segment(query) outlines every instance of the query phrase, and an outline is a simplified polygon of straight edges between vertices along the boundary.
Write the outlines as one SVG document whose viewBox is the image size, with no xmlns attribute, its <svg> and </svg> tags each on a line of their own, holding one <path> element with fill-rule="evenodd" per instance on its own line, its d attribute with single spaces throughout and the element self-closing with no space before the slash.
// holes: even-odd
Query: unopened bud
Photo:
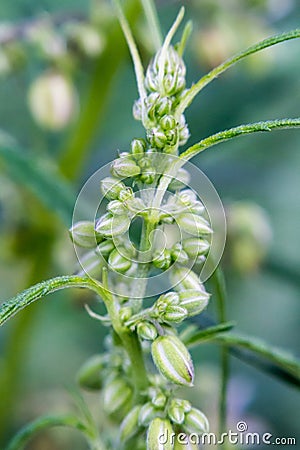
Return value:
<svg viewBox="0 0 300 450">
<path fill-rule="evenodd" d="M 181 292 L 185 290 L 195 289 L 196 290 L 203 290 L 203 286 L 199 279 L 199 278 L 193 271 L 188 268 L 180 267 L 182 268 L 173 268 L 175 269 L 170 272 L 170 279 L 173 285 L 176 286 L 177 290 Z"/>
<path fill-rule="evenodd" d="M 157 392 L 159 393 L 155 394 L 151 400 L 152 404 L 157 408 L 164 408 L 165 404 L 166 404 L 167 398 L 162 392 Z"/>
<path fill-rule="evenodd" d="M 171 255 L 173 260 L 180 264 L 185 264 L 188 262 L 189 258 L 186 252 L 182 249 L 182 245 L 180 243 L 176 243 L 171 250 Z"/>
<path fill-rule="evenodd" d="M 81 247 L 88 248 L 92 248 L 96 247 L 97 243 L 97 234 L 95 230 L 95 223 L 88 221 L 81 221 L 74 224 L 69 231 L 72 241 L 77 245 Z"/>
<path fill-rule="evenodd" d="M 169 336 L 160 336 L 153 342 L 151 350 L 153 359 L 156 366 L 160 372 L 165 378 L 174 383 L 180 385 L 192 386 L 194 377 L 194 369 L 191 357 L 187 349 L 177 336 L 167 335 Z"/>
<path fill-rule="evenodd" d="M 145 143 L 144 139 L 134 139 L 131 143 L 131 152 L 133 155 L 142 156 L 142 155 L 145 151 L 146 147 L 146 143 Z"/>
<path fill-rule="evenodd" d="M 131 261 L 124 256 L 125 249 L 114 249 L 110 254 L 108 260 L 108 262 L 112 269 L 118 272 L 123 273 L 127 271 L 131 266 Z"/>
<path fill-rule="evenodd" d="M 171 264 L 171 255 L 169 250 L 166 249 L 161 252 L 154 254 L 153 259 L 153 264 L 154 266 L 163 270 L 165 270 L 169 268 Z"/>
<path fill-rule="evenodd" d="M 147 136 L 149 141 L 152 146 L 157 148 L 160 149 L 164 148 L 167 143 L 168 140 L 164 132 L 159 128 L 156 127 L 149 130 L 148 131 Z"/>
<path fill-rule="evenodd" d="M 105 411 L 109 414 L 113 413 L 124 406 L 125 404 L 129 402 L 132 396 L 132 390 L 130 386 L 121 378 L 116 378 L 106 385 L 104 389 L 104 405 Z"/>
<path fill-rule="evenodd" d="M 140 410 L 138 419 L 139 425 L 143 426 L 147 426 L 158 414 L 158 410 L 157 409 L 151 402 L 147 402 L 142 406 Z"/>
<path fill-rule="evenodd" d="M 115 160 L 113 162 L 111 166 L 111 171 L 112 175 L 117 177 L 124 178 L 137 176 L 140 172 L 140 169 L 138 165 L 131 159 L 127 157 L 123 157 Z"/>
<path fill-rule="evenodd" d="M 120 193 L 125 187 L 124 183 L 123 183 L 117 179 L 112 177 L 107 177 L 102 180 L 100 185 L 102 194 L 110 200 L 117 199 Z"/>
<path fill-rule="evenodd" d="M 154 418 L 150 424 L 147 433 L 147 450 L 158 450 L 162 449 L 167 450 L 173 450 L 173 430 L 170 421 L 166 419 Z"/>
<path fill-rule="evenodd" d="M 96 231 L 106 237 L 111 237 L 121 235 L 125 233 L 129 229 L 131 221 L 127 215 L 113 216 L 111 214 L 107 213 L 99 219 L 96 225 Z"/>
<path fill-rule="evenodd" d="M 203 239 L 197 238 L 190 238 L 183 240 L 182 246 L 185 251 L 190 257 L 195 258 L 200 255 L 206 255 L 210 247 L 210 246 L 209 242 Z"/>
<path fill-rule="evenodd" d="M 126 306 L 121 308 L 120 307 L 119 314 L 119 318 L 122 323 L 124 323 L 130 319 L 132 315 L 132 308 Z"/>
<path fill-rule="evenodd" d="M 180 306 L 186 309 L 189 317 L 191 317 L 199 314 L 205 309 L 208 304 L 210 296 L 206 291 L 202 290 L 196 290 L 187 290 L 180 292 L 179 297 L 180 295 Z"/>
<path fill-rule="evenodd" d="M 188 435 L 184 433 L 180 433 L 174 437 L 174 449 L 172 450 L 199 450 L 199 447 L 195 441 L 195 436 L 193 439 Z"/>
<path fill-rule="evenodd" d="M 111 240 L 106 240 L 102 242 L 97 246 L 96 253 L 102 255 L 103 257 L 107 256 L 114 250 L 115 246 L 113 241 Z"/>
<path fill-rule="evenodd" d="M 119 194 L 119 200 L 123 202 L 124 202 L 132 198 L 133 196 L 133 191 L 131 187 L 125 187 L 124 185 L 124 189 L 121 190 Z"/>
<path fill-rule="evenodd" d="M 174 323 L 179 323 L 183 321 L 188 315 L 188 312 L 186 308 L 182 306 L 178 306 L 174 305 L 175 306 L 168 306 L 165 311 L 161 316 L 161 319 L 164 321 Z"/>
<path fill-rule="evenodd" d="M 149 322 L 143 321 L 144 322 L 140 322 L 137 326 L 137 333 L 140 338 L 153 341 L 157 336 L 157 330 L 155 326 Z"/>
<path fill-rule="evenodd" d="M 207 417 L 199 410 L 195 408 L 193 408 L 186 414 L 183 426 L 185 430 L 186 431 L 190 433 L 205 433 L 209 432 L 209 423 Z"/>
<path fill-rule="evenodd" d="M 176 398 L 171 401 L 169 408 L 168 406 L 168 416 L 171 420 L 173 422 L 177 424 L 181 424 L 183 423 L 185 418 L 185 414 L 184 410 L 181 406 L 181 405 L 176 402 Z"/>
<path fill-rule="evenodd" d="M 139 428 L 138 419 L 141 407 L 140 405 L 137 405 L 126 415 L 122 422 L 120 426 L 120 442 L 124 442 L 131 438 L 131 437 L 135 435 Z"/>
<path fill-rule="evenodd" d="M 161 126 L 163 130 L 171 130 L 175 128 L 176 126 L 176 121 L 174 117 L 175 116 L 168 115 L 164 115 L 160 121 L 160 126 Z"/>
<path fill-rule="evenodd" d="M 114 201 L 110 201 L 107 206 L 107 211 L 114 215 L 123 215 L 127 213 L 126 208 L 124 204 L 121 201 L 117 200 L 112 200 Z"/>
<path fill-rule="evenodd" d="M 82 388 L 93 390 L 97 390 L 101 389 L 102 385 L 102 377 L 101 372 L 106 366 L 107 360 L 106 355 L 94 355 L 87 360 L 82 366 L 78 372 L 77 377 L 77 381 Z"/>
<path fill-rule="evenodd" d="M 202 217 L 195 214 L 189 213 L 186 213 L 179 215 L 176 220 L 177 223 L 180 229 L 188 233 L 195 236 L 212 234 L 212 230 L 210 227 L 208 222 Z"/>
</svg>

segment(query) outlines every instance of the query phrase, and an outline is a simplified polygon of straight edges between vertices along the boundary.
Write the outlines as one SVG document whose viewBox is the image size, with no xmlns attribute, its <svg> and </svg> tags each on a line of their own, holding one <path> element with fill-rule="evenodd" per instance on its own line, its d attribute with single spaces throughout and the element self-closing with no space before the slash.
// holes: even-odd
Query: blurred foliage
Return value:
<svg viewBox="0 0 300 450">
<path fill-rule="evenodd" d="M 132 137 L 140 134 L 140 125 L 132 120 L 131 109 L 137 93 L 132 67 L 124 40 L 109 3 L 104 0 L 63 0 L 59 2 L 26 0 L 10 2 L 5 0 L 0 3 L 0 128 L 13 138 L 0 134 L 0 298 L 4 300 L 32 284 L 52 275 L 72 272 L 75 267 L 75 256 L 66 231 L 71 224 L 72 206 L 83 182 L 94 170 L 112 159 L 118 149 L 126 150 Z M 299 354 L 299 247 L 300 133 L 296 130 L 254 136 L 224 144 L 197 157 L 194 161 L 212 180 L 229 214 L 229 242 L 223 261 L 228 289 L 228 317 L 238 322 L 238 330 L 254 335 Z M 32 306 L 0 331 L 0 445 L 21 425 L 45 412 L 65 412 L 68 401 L 64 393 L 84 359 L 102 348 L 103 335 L 97 324 L 84 313 L 83 304 L 93 300 L 86 294 L 57 293 L 50 303 Z M 206 89 L 186 112 L 192 136 L 190 143 L 219 130 L 251 121 L 299 116 L 299 42 L 292 42 L 267 50 L 236 66 Z M 186 3 L 186 15 L 193 20 L 194 30 L 186 56 L 188 78 L 191 83 L 224 58 L 266 36 L 300 26 L 300 7 L 297 1 L 259 0 L 238 1 L 194 0 Z M 237 403 L 231 417 L 235 420 L 247 412 L 262 429 L 278 436 L 296 436 L 300 395 L 292 388 L 279 383 L 243 364 L 234 362 L 230 403 Z M 197 358 L 210 364 L 208 369 L 199 368 L 201 384 L 196 390 L 201 402 L 213 405 L 214 400 L 202 393 L 215 392 L 218 378 L 217 351 L 203 345 L 194 352 Z M 52 431 L 37 438 L 30 449 L 84 449 L 83 443 L 67 431 Z M 151 46 L 138 1 L 124 2 L 145 61 L 149 60 Z M 42 86 L 36 95 L 46 101 L 49 108 L 40 112 L 38 98 L 33 108 L 33 88 L 41 78 L 54 73 L 72 85 L 71 100 L 63 94 L 56 98 L 57 87 Z M 164 30 L 168 28 L 181 2 L 166 0 L 156 2 Z M 244 202 L 244 213 L 237 214 L 237 206 Z M 245 214 L 250 224 L 245 232 Z"/>
</svg>

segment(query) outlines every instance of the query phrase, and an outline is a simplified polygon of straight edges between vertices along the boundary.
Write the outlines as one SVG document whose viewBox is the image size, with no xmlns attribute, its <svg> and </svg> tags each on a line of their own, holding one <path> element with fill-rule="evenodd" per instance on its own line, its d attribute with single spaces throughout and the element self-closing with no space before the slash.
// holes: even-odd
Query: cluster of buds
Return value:
<svg viewBox="0 0 300 450">
<path fill-rule="evenodd" d="M 106 266 L 108 275 L 106 281 L 117 306 L 118 329 L 113 330 L 109 351 L 101 356 L 92 358 L 80 371 L 78 377 L 81 386 L 91 389 L 101 389 L 104 408 L 112 420 L 120 424 L 119 438 L 122 443 L 134 439 L 135 447 L 143 449 L 154 450 L 159 448 L 174 449 L 182 448 L 176 441 L 176 436 L 181 433 L 188 437 L 192 433 L 208 432 L 208 420 L 202 412 L 192 406 L 188 401 L 174 396 L 174 388 L 178 386 L 191 387 L 194 382 L 194 365 L 189 351 L 182 341 L 177 328 L 186 320 L 201 313 L 208 304 L 210 295 L 206 291 L 196 272 L 206 260 L 210 247 L 212 231 L 204 205 L 189 186 L 190 173 L 181 167 L 170 183 L 164 198 L 153 206 L 158 184 L 170 161 L 170 154 L 177 154 L 179 145 L 185 144 L 189 134 L 184 118 L 176 113 L 185 85 L 185 67 L 180 54 L 171 45 L 158 51 L 148 67 L 145 79 L 146 99 L 135 102 L 134 115 L 145 124 L 146 135 L 144 139 L 133 139 L 129 151 L 120 153 L 118 158 L 113 161 L 110 168 L 111 175 L 101 180 L 101 191 L 106 203 L 105 213 L 93 222 L 82 221 L 74 224 L 70 231 L 74 244 L 88 250 L 100 268 Z M 143 301 L 138 302 L 131 290 L 131 284 L 136 282 L 141 268 L 147 268 L 147 274 L 168 274 L 172 289 L 153 300 L 151 305 L 143 309 Z M 129 359 L 117 336 L 119 330 L 127 336 L 134 336 L 144 357 L 150 359 L 152 370 L 147 375 L 146 388 L 136 396 L 133 381 L 133 361 Z M 154 233 L 146 246 L 147 260 L 140 259 L 140 255 L 146 249 L 133 244 L 130 239 L 130 226 L 138 216 L 143 228 L 142 235 L 150 224 Z M 113 320 L 102 317 L 101 321 L 114 326 Z M 123 294 L 119 294 L 115 287 L 124 284 Z M 169 435 L 163 443 L 165 433 Z"/>
</svg>

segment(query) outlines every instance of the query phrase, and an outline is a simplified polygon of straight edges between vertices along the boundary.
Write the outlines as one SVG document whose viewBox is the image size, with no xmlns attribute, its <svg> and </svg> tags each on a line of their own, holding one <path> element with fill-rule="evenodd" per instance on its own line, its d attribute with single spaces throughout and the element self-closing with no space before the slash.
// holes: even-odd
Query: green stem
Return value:
<svg viewBox="0 0 300 450">
<path fill-rule="evenodd" d="M 156 51 L 159 50 L 162 44 L 162 35 L 159 22 L 155 5 L 153 1 L 151 0 L 142 0 L 142 2 L 146 18 L 148 22 L 149 33 L 150 32 L 151 33 L 154 45 Z"/>
<path fill-rule="evenodd" d="M 222 346 L 221 351 L 221 385 L 219 403 L 219 434 L 225 433 L 227 430 L 227 391 L 229 376 L 229 352 L 227 346 Z M 222 324 L 226 322 L 226 293 L 225 282 L 223 274 L 220 268 L 217 268 L 213 275 L 211 279 L 214 287 L 217 302 L 218 314 L 219 322 Z"/>
<path fill-rule="evenodd" d="M 246 57 L 259 51 L 277 44 L 285 41 L 293 39 L 300 38 L 300 28 L 292 31 L 271 37 L 264 40 L 235 55 L 209 72 L 209 73 L 204 76 L 194 85 L 187 91 L 182 100 L 180 104 L 177 113 L 178 118 L 190 104 L 197 94 L 207 85 L 221 74 L 238 62 Z"/>
</svg>

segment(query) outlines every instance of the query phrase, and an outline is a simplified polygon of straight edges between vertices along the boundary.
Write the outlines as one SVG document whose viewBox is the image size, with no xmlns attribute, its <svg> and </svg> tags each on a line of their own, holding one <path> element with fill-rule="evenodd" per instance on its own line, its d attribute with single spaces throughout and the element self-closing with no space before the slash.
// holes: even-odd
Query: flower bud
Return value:
<svg viewBox="0 0 300 450">
<path fill-rule="evenodd" d="M 179 296 L 180 298 L 180 306 L 186 309 L 189 317 L 191 317 L 201 313 L 206 307 L 209 301 L 210 295 L 203 290 L 197 290 L 193 289 L 191 290 L 187 290 L 180 292 Z"/>
<path fill-rule="evenodd" d="M 179 215 L 177 219 L 176 220 L 178 225 L 180 229 L 190 234 L 195 236 L 212 234 L 212 230 L 209 225 L 209 224 L 203 217 L 190 213 L 186 213 Z"/>
<path fill-rule="evenodd" d="M 147 426 L 158 414 L 158 409 L 150 402 L 146 402 L 141 408 L 139 414 L 138 421 L 139 425 L 143 426 Z"/>
<path fill-rule="evenodd" d="M 186 252 L 182 249 L 182 245 L 180 243 L 176 243 L 171 250 L 171 255 L 173 260 L 180 264 L 185 264 L 188 262 L 189 258 Z"/>
<path fill-rule="evenodd" d="M 131 221 L 127 215 L 113 216 L 111 214 L 107 213 L 99 219 L 96 225 L 96 231 L 106 237 L 111 237 L 121 235 L 125 233 L 129 229 Z"/>
<path fill-rule="evenodd" d="M 101 389 L 102 385 L 102 380 L 101 371 L 105 368 L 107 361 L 106 355 L 94 355 L 87 360 L 82 366 L 78 372 L 77 377 L 77 381 L 80 386 L 87 389 L 93 390 L 97 390 Z"/>
<path fill-rule="evenodd" d="M 137 326 L 137 332 L 138 336 L 142 339 L 149 340 L 153 341 L 157 336 L 157 330 L 155 326 L 149 322 L 143 321 L 144 322 L 139 322 Z"/>
<path fill-rule="evenodd" d="M 122 422 L 120 426 L 120 442 L 124 442 L 131 438 L 131 437 L 135 435 L 139 428 L 138 419 L 141 407 L 140 405 L 137 405 L 126 415 Z"/>
<path fill-rule="evenodd" d="M 96 254 L 98 254 L 102 256 L 102 257 L 107 256 L 114 250 L 115 246 L 113 241 L 111 240 L 105 240 L 99 244 L 96 249 Z"/>
<path fill-rule="evenodd" d="M 165 404 L 166 404 L 167 398 L 162 392 L 159 392 L 155 394 L 151 400 L 152 404 L 157 408 L 164 408 Z"/>
<path fill-rule="evenodd" d="M 200 281 L 198 276 L 191 270 L 188 268 L 180 267 L 182 268 L 174 268 L 170 273 L 170 279 L 173 285 L 176 286 L 177 290 L 181 292 L 187 290 L 193 289 L 198 290 L 204 290 L 203 286 Z"/>
<path fill-rule="evenodd" d="M 148 184 L 152 184 L 153 183 L 155 179 L 156 173 L 155 169 L 151 167 L 150 167 L 142 173 L 140 177 L 141 181 L 144 183 Z"/>
<path fill-rule="evenodd" d="M 160 128 L 156 127 L 152 128 L 147 131 L 147 137 L 151 145 L 151 146 L 155 147 L 159 149 L 163 149 L 167 143 L 168 140 L 165 134 Z"/>
<path fill-rule="evenodd" d="M 179 323 L 183 321 L 188 315 L 188 311 L 185 307 L 179 306 L 173 305 L 175 306 L 168 306 L 165 311 L 161 316 L 161 319 L 164 321 L 174 323 Z"/>
<path fill-rule="evenodd" d="M 109 199 L 110 200 L 117 199 L 120 193 L 125 187 L 124 183 L 123 183 L 117 179 L 112 177 L 106 177 L 101 181 L 100 185 L 101 191 L 105 197 Z"/>
<path fill-rule="evenodd" d="M 107 211 L 114 215 L 122 215 L 126 214 L 127 211 L 125 206 L 121 201 L 117 200 L 112 200 L 114 201 L 110 201 L 107 206 Z"/>
<path fill-rule="evenodd" d="M 69 231 L 72 241 L 77 245 L 81 247 L 88 248 L 94 248 L 97 244 L 97 239 L 96 241 L 97 234 L 95 230 L 95 226 L 93 222 L 87 221 L 81 221 L 76 223 L 71 227 Z"/>
<path fill-rule="evenodd" d="M 165 249 L 162 252 L 156 253 L 153 255 L 153 264 L 154 266 L 163 270 L 165 270 L 169 268 L 171 264 L 171 255 L 169 250 Z"/>
<path fill-rule="evenodd" d="M 195 408 L 193 408 L 186 414 L 183 426 L 185 430 L 186 431 L 190 433 L 205 433 L 209 432 L 209 423 L 207 417 L 199 410 Z"/>
<path fill-rule="evenodd" d="M 168 416 L 172 422 L 176 423 L 177 424 L 181 424 L 183 423 L 185 418 L 185 414 L 184 410 L 180 404 L 175 400 L 177 399 L 173 399 L 171 402 L 169 407 L 168 408 Z"/>
<path fill-rule="evenodd" d="M 175 128 L 176 126 L 176 119 L 171 115 L 164 115 L 161 119 L 159 123 L 163 130 L 171 130 Z"/>
<path fill-rule="evenodd" d="M 160 372 L 165 378 L 174 383 L 180 385 L 192 386 L 194 377 L 194 369 L 191 357 L 187 349 L 181 341 L 175 336 L 169 335 L 167 336 L 160 336 L 153 342 L 151 350 L 153 359 L 156 366 Z"/>
<path fill-rule="evenodd" d="M 130 386 L 121 378 L 115 378 L 105 386 L 104 391 L 104 399 L 103 397 L 105 411 L 109 414 L 112 414 L 120 409 L 126 404 L 130 402 L 132 395 L 132 390 Z"/>
<path fill-rule="evenodd" d="M 170 421 L 166 419 L 154 418 L 150 424 L 147 433 L 147 450 L 162 450 L 160 449 L 169 450 L 173 450 L 173 443 L 172 439 L 173 435 L 173 430 Z"/>
<path fill-rule="evenodd" d="M 133 197 L 133 191 L 131 187 L 125 187 L 124 185 L 124 189 L 121 190 L 119 194 L 119 200 L 123 202 L 127 201 Z"/>
<path fill-rule="evenodd" d="M 157 117 L 161 117 L 165 115 L 170 113 L 172 108 L 172 102 L 170 98 L 168 97 L 159 97 L 156 103 L 155 107 L 155 111 L 157 115 Z"/>
<path fill-rule="evenodd" d="M 131 266 L 131 261 L 124 256 L 123 255 L 125 251 L 124 248 L 122 252 L 119 251 L 122 249 L 114 249 L 110 254 L 108 260 L 108 262 L 112 269 L 118 272 L 123 273 L 127 271 Z"/>
<path fill-rule="evenodd" d="M 128 321 L 131 318 L 132 314 L 132 308 L 131 308 L 127 306 L 120 308 L 119 313 L 119 318 L 122 323 L 124 323 Z"/>
<path fill-rule="evenodd" d="M 134 139 L 131 143 L 131 153 L 134 155 L 140 156 L 144 153 L 146 148 L 146 144 L 144 139 Z"/>
<path fill-rule="evenodd" d="M 127 157 L 122 157 L 124 158 L 119 158 L 113 161 L 112 165 L 111 166 L 111 171 L 112 175 L 117 177 L 124 178 L 137 176 L 140 172 L 140 169 L 138 165 L 131 159 Z"/>
<path fill-rule="evenodd" d="M 209 242 L 203 239 L 197 238 L 187 238 L 189 239 L 184 239 L 182 244 L 184 250 L 190 257 L 195 258 L 200 255 L 206 255 L 210 247 L 210 246 Z"/>
<path fill-rule="evenodd" d="M 177 305 L 179 304 L 179 294 L 175 292 L 168 292 L 168 293 L 161 295 L 157 300 L 155 304 L 155 310 L 156 308 L 158 312 L 164 312 L 168 306 Z"/>
</svg>

